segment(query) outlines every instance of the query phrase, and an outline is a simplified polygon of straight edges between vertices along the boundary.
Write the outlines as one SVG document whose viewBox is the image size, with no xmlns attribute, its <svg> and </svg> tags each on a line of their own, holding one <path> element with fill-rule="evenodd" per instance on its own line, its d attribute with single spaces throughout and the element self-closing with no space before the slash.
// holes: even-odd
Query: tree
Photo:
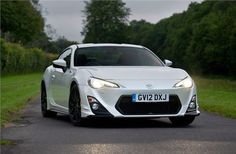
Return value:
<svg viewBox="0 0 236 154">
<path fill-rule="evenodd" d="M 188 70 L 189 72 L 199 74 L 227 75 L 235 78 L 236 74 L 236 1 L 205 1 L 201 3 L 195 2 L 190 4 L 188 9 L 181 13 L 175 14 L 168 18 L 163 19 L 153 26 L 149 26 L 145 21 L 134 21 L 130 23 L 130 42 L 133 43 L 143 44 L 152 50 L 163 59 L 165 58 L 173 61 L 174 67 L 180 67 Z"/>
<path fill-rule="evenodd" d="M 120 0 L 111 0 L 113 1 L 107 0 L 100 1 L 94 0 L 88 1 L 90 2 L 85 1 L 85 10 L 83 11 L 86 17 L 86 19 L 84 22 L 85 25 L 83 29 L 82 35 L 86 36 L 85 37 L 83 41 L 83 42 L 87 43 L 88 42 L 102 42 L 119 43 L 127 41 L 127 39 L 128 35 L 126 33 L 127 29 L 128 17 L 130 13 L 130 9 L 129 9 L 125 7 L 125 3 Z"/>
<path fill-rule="evenodd" d="M 64 49 L 73 44 L 77 44 L 77 42 L 73 41 L 71 41 L 67 40 L 64 36 L 60 36 L 54 41 L 49 41 L 46 47 L 45 46 L 45 51 L 55 53 L 61 53 Z"/>
<path fill-rule="evenodd" d="M 26 0 L 22 1 L 1 1 L 1 32 L 6 36 L 10 36 L 8 41 L 19 42 L 23 44 L 27 44 L 27 43 L 32 41 L 35 40 L 40 37 L 40 38 L 44 37 L 46 40 L 46 36 L 44 32 L 44 20 L 40 13 L 40 11 L 35 8 L 32 4 L 30 0 Z"/>
<path fill-rule="evenodd" d="M 143 20 L 138 21 L 136 20 L 132 20 L 129 24 L 129 43 L 136 44 L 138 44 L 146 46 L 150 46 L 149 42 L 150 38 L 148 38 L 148 37 L 152 31 L 154 26 L 154 24 L 152 24 L 142 19 Z"/>
</svg>

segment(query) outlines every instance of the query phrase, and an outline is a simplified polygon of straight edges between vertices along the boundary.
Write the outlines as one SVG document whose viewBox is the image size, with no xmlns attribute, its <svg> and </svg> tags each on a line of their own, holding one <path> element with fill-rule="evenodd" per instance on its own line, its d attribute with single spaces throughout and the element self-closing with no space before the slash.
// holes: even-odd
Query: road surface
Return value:
<svg viewBox="0 0 236 154">
<path fill-rule="evenodd" d="M 115 153 L 143 154 L 162 153 L 211 153 L 215 154 L 220 153 L 236 153 L 236 120 L 225 118 L 204 112 L 195 120 L 193 124 L 188 127 L 179 128 L 172 126 L 168 119 L 160 119 L 146 120 L 136 119 L 96 120 L 89 120 L 84 127 L 75 127 L 70 124 L 68 116 L 60 115 L 54 118 L 41 118 L 40 105 L 39 98 L 38 98 L 28 105 L 23 114 L 22 118 L 18 122 L 7 128 L 2 129 L 2 138 L 11 140 L 15 142 L 15 145 L 1 146 L 2 154 L 64 154 L 83 153 L 87 154 L 94 153 L 110 154 Z"/>
</svg>

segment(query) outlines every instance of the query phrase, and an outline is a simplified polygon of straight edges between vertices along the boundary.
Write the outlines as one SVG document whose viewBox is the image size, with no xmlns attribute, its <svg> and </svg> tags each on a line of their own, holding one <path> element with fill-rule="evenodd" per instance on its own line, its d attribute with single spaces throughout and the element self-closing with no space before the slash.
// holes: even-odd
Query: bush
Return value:
<svg viewBox="0 0 236 154">
<path fill-rule="evenodd" d="M 5 74 L 26 73 L 43 71 L 46 67 L 50 65 L 52 60 L 56 59 L 56 55 L 46 53 L 41 50 L 37 48 L 25 48 L 18 44 L 5 42 L 2 38 L 0 41 L 1 45 L 1 74 Z"/>
</svg>

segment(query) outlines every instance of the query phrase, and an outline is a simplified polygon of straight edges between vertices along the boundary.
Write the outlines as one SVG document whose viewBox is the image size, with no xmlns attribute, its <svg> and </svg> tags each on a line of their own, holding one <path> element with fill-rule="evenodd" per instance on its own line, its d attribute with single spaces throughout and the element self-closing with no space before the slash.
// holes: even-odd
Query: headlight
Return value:
<svg viewBox="0 0 236 154">
<path fill-rule="evenodd" d="M 192 87 L 193 83 L 192 79 L 189 77 L 187 77 L 185 78 L 179 82 L 174 85 L 174 87 L 181 87 L 188 88 Z"/>
<path fill-rule="evenodd" d="M 99 88 L 105 88 L 103 87 L 112 88 L 119 88 L 119 86 L 117 84 L 110 82 L 100 79 L 96 78 L 91 78 L 88 82 L 91 87 L 94 88 L 98 89 Z"/>
</svg>

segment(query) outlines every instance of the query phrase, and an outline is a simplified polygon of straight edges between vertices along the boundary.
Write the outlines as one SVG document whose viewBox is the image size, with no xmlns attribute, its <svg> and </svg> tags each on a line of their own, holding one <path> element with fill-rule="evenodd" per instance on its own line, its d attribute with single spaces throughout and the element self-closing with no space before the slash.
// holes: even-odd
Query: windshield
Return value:
<svg viewBox="0 0 236 154">
<path fill-rule="evenodd" d="M 127 47 L 112 47 L 107 46 L 103 47 L 94 47 L 80 48 L 75 51 L 74 61 L 74 65 L 77 66 L 163 66 L 162 62 L 152 53 L 146 49 L 145 48 Z"/>
</svg>

